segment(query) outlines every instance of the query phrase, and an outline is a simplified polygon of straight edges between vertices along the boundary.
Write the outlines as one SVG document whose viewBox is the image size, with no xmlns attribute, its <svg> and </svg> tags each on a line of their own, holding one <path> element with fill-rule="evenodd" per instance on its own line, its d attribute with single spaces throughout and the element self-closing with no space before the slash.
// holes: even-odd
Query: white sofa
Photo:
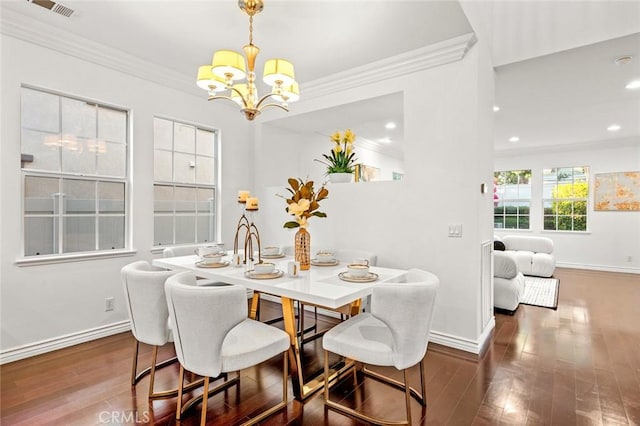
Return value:
<svg viewBox="0 0 640 426">
<path fill-rule="evenodd" d="M 494 251 L 494 306 L 512 313 L 517 309 L 524 291 L 524 276 L 519 270 L 514 254 L 506 251 Z"/>
<path fill-rule="evenodd" d="M 533 236 L 510 235 L 504 236 L 499 239 L 504 243 L 506 251 L 514 254 L 516 262 L 520 272 L 525 275 L 545 277 L 551 277 L 555 270 L 555 259 L 553 253 L 554 246 L 553 242 L 550 238 Z"/>
</svg>

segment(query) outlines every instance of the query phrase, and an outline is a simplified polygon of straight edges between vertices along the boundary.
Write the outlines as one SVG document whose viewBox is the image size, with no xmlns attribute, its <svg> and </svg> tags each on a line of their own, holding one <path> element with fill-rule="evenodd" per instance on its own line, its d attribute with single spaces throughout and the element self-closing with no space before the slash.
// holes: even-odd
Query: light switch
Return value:
<svg viewBox="0 0 640 426">
<path fill-rule="evenodd" d="M 462 237 L 462 225 L 460 224 L 449 224 L 448 227 L 448 235 L 449 237 L 460 238 Z"/>
</svg>

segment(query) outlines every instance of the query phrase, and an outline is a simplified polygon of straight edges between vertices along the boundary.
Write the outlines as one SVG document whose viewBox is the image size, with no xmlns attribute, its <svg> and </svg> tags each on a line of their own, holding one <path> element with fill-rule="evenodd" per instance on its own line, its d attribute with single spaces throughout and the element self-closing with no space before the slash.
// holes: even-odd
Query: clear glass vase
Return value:
<svg viewBox="0 0 640 426">
<path fill-rule="evenodd" d="M 300 227 L 300 228 L 295 235 L 295 260 L 299 262 L 301 270 L 308 270 L 310 267 L 311 255 L 310 244 L 311 238 L 309 233 L 304 227 Z"/>
</svg>

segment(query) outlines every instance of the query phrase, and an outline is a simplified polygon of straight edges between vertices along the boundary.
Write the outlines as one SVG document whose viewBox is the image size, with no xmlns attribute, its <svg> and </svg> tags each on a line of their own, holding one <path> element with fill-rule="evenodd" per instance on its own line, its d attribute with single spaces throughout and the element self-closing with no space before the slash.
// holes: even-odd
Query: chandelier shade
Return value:
<svg viewBox="0 0 640 426">
<path fill-rule="evenodd" d="M 300 90 L 295 78 L 294 66 L 290 61 L 280 58 L 275 58 L 267 60 L 264 66 L 263 81 L 271 87 L 270 91 L 262 97 L 258 97 L 258 92 L 255 82 L 255 65 L 257 56 L 260 50 L 253 42 L 253 17 L 264 9 L 263 0 L 239 0 L 238 5 L 249 17 L 249 44 L 243 46 L 244 55 L 232 50 L 220 50 L 215 52 L 210 65 L 199 66 L 196 84 L 210 94 L 208 100 L 221 99 L 231 100 L 241 106 L 241 111 L 248 120 L 253 120 L 264 109 L 268 107 L 275 107 L 288 111 L 288 103 L 297 101 L 300 97 Z M 266 102 L 272 100 L 278 102 Z"/>
</svg>

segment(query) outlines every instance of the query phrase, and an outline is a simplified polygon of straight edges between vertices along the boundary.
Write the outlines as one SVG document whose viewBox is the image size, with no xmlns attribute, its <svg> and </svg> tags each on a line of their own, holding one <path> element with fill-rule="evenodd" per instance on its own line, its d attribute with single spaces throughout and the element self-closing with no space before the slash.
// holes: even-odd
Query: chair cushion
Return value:
<svg viewBox="0 0 640 426">
<path fill-rule="evenodd" d="M 242 322 L 231 329 L 224 339 L 221 350 L 222 372 L 230 372 L 240 370 L 255 365 L 282 353 L 288 349 L 290 345 L 290 338 L 284 331 L 251 319 L 247 319 Z"/>
<path fill-rule="evenodd" d="M 387 326 L 381 321 L 367 313 L 362 313 L 336 326 L 326 333 L 323 338 L 323 348 L 334 353 L 369 364 L 384 366 L 394 366 L 393 353 L 393 340 L 391 332 Z"/>
</svg>

